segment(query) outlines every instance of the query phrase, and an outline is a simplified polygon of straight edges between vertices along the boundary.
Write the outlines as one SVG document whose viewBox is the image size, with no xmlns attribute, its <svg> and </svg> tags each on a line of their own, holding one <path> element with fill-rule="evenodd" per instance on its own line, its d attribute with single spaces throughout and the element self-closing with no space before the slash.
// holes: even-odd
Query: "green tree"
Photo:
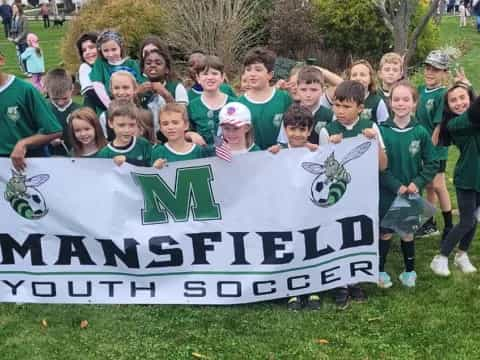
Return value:
<svg viewBox="0 0 480 360">
<path fill-rule="evenodd" d="M 417 48 L 420 37 L 427 27 L 431 18 L 438 8 L 440 0 L 433 0 L 429 1 L 421 0 L 372 0 L 381 15 L 385 25 L 392 35 L 394 47 L 394 51 L 404 55 L 406 64 L 408 64 L 411 59 L 414 55 Z M 419 7 L 422 11 L 422 17 L 417 16 Z"/>
</svg>

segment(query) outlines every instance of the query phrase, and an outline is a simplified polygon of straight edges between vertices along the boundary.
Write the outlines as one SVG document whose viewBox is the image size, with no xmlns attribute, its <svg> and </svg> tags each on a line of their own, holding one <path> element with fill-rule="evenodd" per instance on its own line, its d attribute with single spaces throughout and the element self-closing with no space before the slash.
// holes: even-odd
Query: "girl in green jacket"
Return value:
<svg viewBox="0 0 480 360">
<path fill-rule="evenodd" d="M 454 179 L 460 216 L 460 221 L 448 234 L 443 240 L 441 245 L 440 254 L 435 256 L 430 265 L 434 273 L 440 276 L 449 276 L 448 257 L 458 243 L 458 249 L 454 259 L 454 264 L 464 273 L 472 273 L 478 271 L 470 262 L 467 252 L 476 231 L 477 219 L 477 211 L 480 205 L 480 98 L 475 98 L 470 86 L 462 82 L 457 82 L 445 93 L 445 109 L 442 123 L 440 124 L 438 140 L 441 145 L 446 146 L 453 144 L 460 150 L 460 156 L 455 166 Z"/>
</svg>

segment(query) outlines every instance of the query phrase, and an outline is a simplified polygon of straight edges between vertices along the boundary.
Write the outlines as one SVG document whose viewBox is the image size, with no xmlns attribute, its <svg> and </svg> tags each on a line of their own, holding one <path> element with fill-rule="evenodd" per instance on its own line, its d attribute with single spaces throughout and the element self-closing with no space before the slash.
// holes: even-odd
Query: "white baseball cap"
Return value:
<svg viewBox="0 0 480 360">
<path fill-rule="evenodd" d="M 219 125 L 226 124 L 230 124 L 239 127 L 246 124 L 251 125 L 251 113 L 247 106 L 241 103 L 237 102 L 232 102 L 227 104 L 220 110 L 219 117 Z"/>
</svg>

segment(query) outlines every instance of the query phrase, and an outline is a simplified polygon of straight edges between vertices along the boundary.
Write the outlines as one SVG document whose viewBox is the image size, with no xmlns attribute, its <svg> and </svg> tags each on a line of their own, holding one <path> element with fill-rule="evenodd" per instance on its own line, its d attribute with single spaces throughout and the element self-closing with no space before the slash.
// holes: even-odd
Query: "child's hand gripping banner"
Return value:
<svg viewBox="0 0 480 360">
<path fill-rule="evenodd" d="M 13 172 L 9 159 L 0 159 L 0 301 L 46 303 L 146 303 L 173 304 L 231 304 L 261 301 L 321 291 L 353 283 L 377 282 L 378 194 L 378 165 L 377 144 L 359 136 L 335 146 L 323 147 L 315 153 L 302 149 L 281 151 L 278 155 L 262 152 L 236 156 L 229 163 L 215 158 L 173 163 L 161 170 L 129 166 L 116 167 L 111 160 L 54 158 L 46 159 L 28 159 L 26 173 Z"/>
</svg>

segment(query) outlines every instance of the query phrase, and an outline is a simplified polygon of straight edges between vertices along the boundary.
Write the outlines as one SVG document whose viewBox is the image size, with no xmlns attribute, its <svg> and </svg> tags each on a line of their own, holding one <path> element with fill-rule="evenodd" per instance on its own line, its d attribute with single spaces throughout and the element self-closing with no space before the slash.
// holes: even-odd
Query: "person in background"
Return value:
<svg viewBox="0 0 480 360">
<path fill-rule="evenodd" d="M 49 4 L 44 2 L 41 6 L 40 9 L 40 15 L 42 16 L 44 28 L 48 28 L 50 27 L 49 10 Z"/>
<path fill-rule="evenodd" d="M 2 19 L 3 26 L 4 28 L 5 38 L 8 38 L 9 36 L 12 18 L 12 10 L 11 6 L 7 3 L 7 0 L 2 0 L 0 7 L 0 16 Z"/>
<path fill-rule="evenodd" d="M 40 47 L 38 38 L 35 34 L 31 33 L 27 35 L 27 41 L 28 47 L 21 55 L 21 59 L 26 62 L 26 67 L 27 71 L 31 76 L 32 83 L 39 91 L 43 93 L 44 89 L 42 82 L 42 77 L 45 71 L 45 63 L 44 59 L 43 52 Z"/>
<path fill-rule="evenodd" d="M 9 40 L 14 42 L 16 46 L 17 50 L 17 54 L 19 63 L 22 71 L 26 74 L 26 63 L 20 59 L 20 56 L 25 50 L 28 46 L 26 39 L 29 32 L 28 29 L 28 22 L 26 17 L 23 13 L 23 8 L 21 4 L 15 3 L 12 6 L 12 13 L 13 15 L 11 23 L 10 34 Z"/>
</svg>

